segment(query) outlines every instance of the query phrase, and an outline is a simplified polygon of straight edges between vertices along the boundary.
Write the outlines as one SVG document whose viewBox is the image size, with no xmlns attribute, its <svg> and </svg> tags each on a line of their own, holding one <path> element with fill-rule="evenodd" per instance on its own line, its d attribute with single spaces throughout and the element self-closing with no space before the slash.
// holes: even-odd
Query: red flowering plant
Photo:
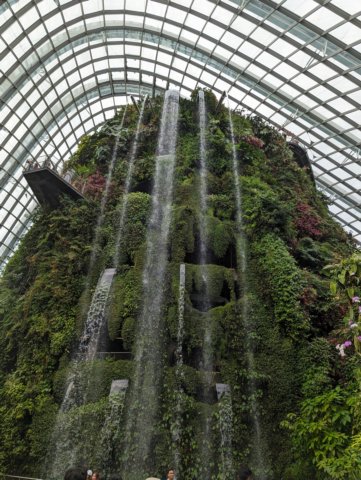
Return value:
<svg viewBox="0 0 361 480">
<path fill-rule="evenodd" d="M 321 236 L 322 232 L 320 228 L 321 220 L 319 216 L 317 215 L 309 204 L 302 202 L 298 202 L 296 206 L 296 212 L 295 225 L 301 236 L 307 236 L 313 238 L 317 238 Z"/>
<path fill-rule="evenodd" d="M 361 253 L 355 253 L 350 257 L 343 260 L 338 264 L 326 266 L 324 270 L 331 276 L 330 287 L 332 294 L 336 296 L 340 299 L 346 299 L 347 306 L 343 320 L 344 324 L 340 332 L 343 337 L 347 337 L 342 342 L 337 343 L 336 347 L 341 357 L 346 357 L 346 350 L 353 346 L 356 353 L 361 356 L 361 263 Z"/>
<path fill-rule="evenodd" d="M 261 149 L 264 147 L 264 142 L 259 138 L 253 135 L 244 135 L 246 136 L 242 136 L 241 139 L 242 140 L 246 143 L 248 143 L 248 144 L 258 148 Z"/>
<path fill-rule="evenodd" d="M 99 199 L 101 196 L 105 186 L 106 180 L 105 176 L 103 175 L 98 171 L 95 172 L 95 173 L 91 175 L 87 178 L 86 183 L 84 190 L 84 193 L 92 198 L 97 199 Z"/>
</svg>

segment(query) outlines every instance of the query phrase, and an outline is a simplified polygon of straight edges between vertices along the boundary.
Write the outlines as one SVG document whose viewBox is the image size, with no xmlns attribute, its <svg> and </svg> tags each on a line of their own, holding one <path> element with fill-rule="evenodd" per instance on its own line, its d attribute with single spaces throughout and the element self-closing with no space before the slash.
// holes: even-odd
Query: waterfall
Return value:
<svg viewBox="0 0 361 480">
<path fill-rule="evenodd" d="M 127 111 L 127 104 L 125 107 L 120 125 L 112 133 L 115 137 L 115 142 L 113 147 L 111 160 L 107 175 L 105 187 L 102 195 L 99 214 L 97 220 L 94 238 L 92 244 L 91 252 L 88 269 L 88 274 L 85 285 L 83 295 L 81 318 L 84 318 L 88 308 L 89 300 L 88 300 L 92 278 L 93 270 L 99 251 L 99 244 L 101 228 L 103 224 L 106 204 L 108 199 L 111 182 L 113 177 L 113 173 L 116 161 L 119 144 L 119 138 L 122 131 L 126 113 Z"/>
<path fill-rule="evenodd" d="M 99 464 L 100 464 L 103 476 L 107 476 L 116 468 L 118 457 L 117 447 L 119 444 L 121 432 L 120 425 L 120 420 L 124 408 L 126 392 L 128 387 L 129 382 L 126 378 L 125 380 L 113 380 L 110 391 L 109 398 L 109 405 L 102 430 L 100 435 L 99 454 Z"/>
<path fill-rule="evenodd" d="M 176 354 L 176 378 L 177 386 L 175 394 L 175 419 L 172 428 L 172 437 L 174 448 L 174 465 L 176 472 L 179 472 L 180 460 L 180 454 L 179 447 L 181 439 L 182 421 L 182 400 L 183 390 L 182 383 L 184 375 L 182 370 L 183 364 L 183 351 L 184 329 L 185 290 L 185 283 L 186 267 L 184 263 L 180 264 L 179 277 L 178 315 L 177 345 Z"/>
<path fill-rule="evenodd" d="M 183 365 L 183 353 L 182 355 L 183 347 L 184 325 L 185 294 L 185 287 L 186 267 L 184 263 L 180 264 L 179 281 L 179 287 L 178 310 L 178 320 L 177 343 L 176 357 L 177 359 L 177 366 L 178 372 Z"/>
<path fill-rule="evenodd" d="M 204 396 L 205 400 L 209 400 L 212 384 L 213 361 L 212 344 L 212 325 L 210 321 L 209 311 L 211 307 L 209 295 L 209 279 L 207 263 L 207 249 L 208 245 L 207 230 L 207 174 L 206 141 L 206 128 L 207 124 L 205 100 L 203 91 L 200 91 L 198 96 L 199 114 L 199 130 L 200 140 L 199 144 L 200 162 L 200 214 L 199 218 L 200 232 L 200 269 L 202 281 L 203 299 L 201 308 L 204 312 L 204 329 L 201 370 L 205 376 Z M 206 410 L 203 416 L 202 460 L 205 478 L 209 479 L 211 475 L 211 471 L 210 467 L 211 461 L 211 449 L 209 441 L 211 426 L 211 420 L 209 412 Z"/>
<path fill-rule="evenodd" d="M 252 463 L 256 464 L 260 480 L 266 480 L 265 474 L 266 470 L 264 455 L 265 447 L 263 446 L 264 440 L 262 436 L 260 420 L 259 419 L 259 405 L 256 397 L 255 370 L 255 364 L 254 353 L 251 338 L 251 333 L 254 328 L 249 315 L 249 306 L 247 282 L 247 260 L 246 241 L 243 229 L 242 208 L 242 196 L 241 187 L 239 179 L 240 176 L 238 162 L 231 109 L 230 109 L 228 96 L 227 94 L 228 103 L 229 123 L 231 136 L 234 183 L 236 202 L 237 248 L 237 264 L 239 265 L 238 272 L 243 288 L 242 311 L 242 320 L 245 332 L 245 348 L 248 372 L 248 379 L 249 395 L 253 400 L 251 415 L 253 426 L 253 445 L 254 443 Z"/>
<path fill-rule="evenodd" d="M 216 384 L 217 394 L 219 402 L 219 416 L 218 416 L 220 436 L 221 437 L 220 448 L 221 463 L 220 468 L 220 478 L 225 480 L 234 478 L 232 451 L 233 412 L 231 394 L 229 385 L 225 384 Z"/>
<path fill-rule="evenodd" d="M 199 218 L 200 232 L 200 266 L 204 292 L 202 310 L 207 313 L 210 308 L 209 289 L 209 282 L 207 264 L 207 245 L 208 241 L 207 236 L 207 176 L 206 153 L 206 110 L 205 106 L 204 91 L 199 91 L 199 119 L 200 141 L 199 147 L 200 157 L 200 214 Z M 207 320 L 205 328 L 203 354 L 203 370 L 208 373 L 212 371 L 213 366 L 211 344 L 211 326 Z"/>
<path fill-rule="evenodd" d="M 137 153 L 139 140 L 140 129 L 143 118 L 144 111 L 147 95 L 146 95 L 143 100 L 140 111 L 137 124 L 136 131 L 134 139 L 130 156 L 126 178 L 124 188 L 124 192 L 122 198 L 122 204 L 119 215 L 116 238 L 115 245 L 115 252 L 113 258 L 113 264 L 116 269 L 119 262 L 121 246 L 121 239 L 123 232 L 127 209 L 128 201 L 128 195 L 133 174 L 135 161 Z"/>
<path fill-rule="evenodd" d="M 199 101 L 199 118 L 200 140 L 199 146 L 200 158 L 200 205 L 201 209 L 200 214 L 200 263 L 202 267 L 206 264 L 207 254 L 207 227 L 206 223 L 207 203 L 207 177 L 206 154 L 206 140 L 205 136 L 206 128 L 206 110 L 205 105 L 204 92 L 200 90 L 198 99 Z"/>
<path fill-rule="evenodd" d="M 78 352 L 81 361 L 89 361 L 93 360 L 96 353 L 100 335 L 100 333 L 104 316 L 106 304 L 113 278 L 116 272 L 115 268 L 108 268 L 103 273 L 99 280 L 95 291 L 93 297 L 85 324 L 83 333 L 80 340 Z"/>
<path fill-rule="evenodd" d="M 111 268 L 105 270 L 99 280 L 92 299 L 87 316 L 82 335 L 80 339 L 77 352 L 71 366 L 71 370 L 68 379 L 66 392 L 60 408 L 61 411 L 66 411 L 76 405 L 83 403 L 86 393 L 83 388 L 80 392 L 76 391 L 77 377 L 81 374 L 79 367 L 81 362 L 89 362 L 93 360 L 96 354 L 101 331 L 103 324 L 106 305 L 112 281 L 115 274 L 115 269 Z"/>
<path fill-rule="evenodd" d="M 126 421 L 125 434 L 125 450 L 123 456 L 124 467 L 123 475 L 127 480 L 141 477 L 149 460 L 154 425 L 156 420 L 159 403 L 159 389 L 161 377 L 162 347 L 162 315 L 165 275 L 168 253 L 168 240 L 171 215 L 171 205 L 173 194 L 173 179 L 174 175 L 179 99 L 179 92 L 170 90 L 165 93 L 158 144 L 150 220 L 148 224 L 146 246 L 146 256 L 142 279 L 143 291 L 143 305 L 138 320 L 135 350 L 135 369 L 130 391 L 130 398 Z"/>
<path fill-rule="evenodd" d="M 113 278 L 115 273 L 115 269 L 106 269 L 99 280 L 93 296 L 78 348 L 78 352 L 71 364 L 66 384 L 67 385 L 66 392 L 59 410 L 54 428 L 46 461 L 46 473 L 49 478 L 59 478 L 59 471 L 63 472 L 66 466 L 74 463 L 77 458 L 77 439 L 81 434 L 81 427 L 80 422 L 75 422 L 75 425 L 67 422 L 66 413 L 74 407 L 83 404 L 85 399 L 87 388 L 82 382 L 84 373 L 83 370 L 85 364 L 93 360 L 95 356 L 102 326 L 104 319 L 107 301 Z"/>
</svg>

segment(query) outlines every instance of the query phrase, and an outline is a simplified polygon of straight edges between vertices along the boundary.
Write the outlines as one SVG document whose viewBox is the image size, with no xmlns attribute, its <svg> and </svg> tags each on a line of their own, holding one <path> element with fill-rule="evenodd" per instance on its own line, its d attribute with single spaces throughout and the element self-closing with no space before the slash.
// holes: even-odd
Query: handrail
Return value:
<svg viewBox="0 0 361 480">
<path fill-rule="evenodd" d="M 42 160 L 28 159 L 26 162 L 24 166 L 24 171 L 35 170 L 37 170 L 43 168 L 49 168 L 56 171 L 56 167 L 55 166 L 49 157 L 44 157 L 46 158 Z"/>
<path fill-rule="evenodd" d="M 58 172 L 57 168 L 48 156 L 46 158 L 42 160 L 28 159 L 24 166 L 24 173 L 38 171 L 36 170 L 47 168 L 54 172 L 64 180 L 82 193 L 84 189 L 85 185 L 85 181 L 78 175 L 72 170 L 64 172 Z"/>
<path fill-rule="evenodd" d="M 0 479 L 4 479 L 11 478 L 9 479 L 27 480 L 44 480 L 42 479 L 41 479 L 33 477 L 27 477 L 15 475 L 12 475 L 0 473 Z"/>
</svg>

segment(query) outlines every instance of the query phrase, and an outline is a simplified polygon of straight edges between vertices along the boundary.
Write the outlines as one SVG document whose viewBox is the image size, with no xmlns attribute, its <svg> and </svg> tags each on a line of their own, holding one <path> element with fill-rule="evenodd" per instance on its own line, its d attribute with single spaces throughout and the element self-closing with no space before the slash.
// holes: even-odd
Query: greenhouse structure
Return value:
<svg viewBox="0 0 361 480">
<path fill-rule="evenodd" d="M 361 469 L 361 3 L 346 0 L 9 0 L 0 2 L 0 479 L 9 480 L 194 480 L 360 480 Z"/>
</svg>

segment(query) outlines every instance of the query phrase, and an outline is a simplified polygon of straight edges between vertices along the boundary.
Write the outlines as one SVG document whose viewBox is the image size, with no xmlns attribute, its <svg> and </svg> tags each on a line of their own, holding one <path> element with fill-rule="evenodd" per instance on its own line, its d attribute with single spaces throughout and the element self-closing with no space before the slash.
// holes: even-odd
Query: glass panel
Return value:
<svg viewBox="0 0 361 480">
<path fill-rule="evenodd" d="M 358 42 L 361 40 L 361 29 L 353 25 L 349 22 L 345 23 L 347 24 L 342 25 L 335 29 L 330 32 L 331 34 L 337 38 L 341 39 L 345 44 L 350 44 Z"/>
<path fill-rule="evenodd" d="M 144 0 L 137 0 L 135 3 L 134 0 L 126 0 L 126 9 L 134 11 L 144 12 L 146 5 L 146 1 Z"/>
<path fill-rule="evenodd" d="M 209 23 L 207 24 L 206 24 L 204 29 L 203 32 L 205 35 L 209 35 L 212 39 L 219 40 L 221 39 L 224 33 L 224 29 L 221 28 L 213 24 Z"/>
<path fill-rule="evenodd" d="M 205 15 L 209 16 L 214 8 L 214 7 L 211 2 L 210 2 L 206 0 L 194 0 L 192 7 L 195 11 L 201 12 Z"/>
<path fill-rule="evenodd" d="M 168 19 L 175 20 L 180 23 L 182 24 L 184 21 L 187 14 L 187 13 L 181 10 L 171 6 L 169 6 L 167 10 L 167 15 L 166 15 Z M 153 14 L 153 10 L 152 8 L 152 12 Z"/>
<path fill-rule="evenodd" d="M 313 0 L 302 0 L 302 3 L 298 0 L 286 0 L 283 4 L 282 2 L 282 7 L 286 8 L 292 12 L 302 17 L 309 13 L 310 12 L 318 6 L 316 2 Z"/>
<path fill-rule="evenodd" d="M 193 65 L 188 65 L 186 72 L 192 76 L 196 77 L 197 78 L 201 75 L 202 71 L 202 69 L 197 67 Z"/>
<path fill-rule="evenodd" d="M 211 16 L 211 18 L 213 18 L 221 22 L 225 25 L 228 26 L 234 16 L 234 14 L 228 10 L 217 5 Z M 231 27 L 235 28 L 234 23 Z"/>
<path fill-rule="evenodd" d="M 335 71 L 328 67 L 323 63 L 319 63 L 319 64 L 314 66 L 309 69 L 309 72 L 313 74 L 317 78 L 321 79 L 322 80 L 327 80 L 335 76 Z"/>
<path fill-rule="evenodd" d="M 202 37 L 201 36 L 197 42 L 197 47 L 203 50 L 212 51 L 214 50 L 215 44 L 206 39 Z"/>
<path fill-rule="evenodd" d="M 339 8 L 352 15 L 360 11 L 360 7 L 359 3 L 354 1 L 355 0 L 331 0 L 331 3 Z"/>
<path fill-rule="evenodd" d="M 279 62 L 279 60 L 273 56 L 266 52 L 262 52 L 264 53 L 261 53 L 257 60 L 262 64 L 271 69 L 276 66 Z"/>
<path fill-rule="evenodd" d="M 316 12 L 312 14 L 307 17 L 307 21 L 312 23 L 319 28 L 326 30 L 340 23 L 344 19 L 338 15 L 328 9 L 323 8 L 319 8 Z"/>
<path fill-rule="evenodd" d="M 188 14 L 187 19 L 186 17 L 185 25 L 189 27 L 198 31 L 200 31 L 204 28 L 206 21 L 192 14 Z"/>
<path fill-rule="evenodd" d="M 236 16 L 232 24 L 232 28 L 234 29 L 242 35 L 247 36 L 257 27 L 255 25 L 244 18 L 242 17 Z"/>
<path fill-rule="evenodd" d="M 250 37 L 265 46 L 267 46 L 277 39 L 277 36 L 271 33 L 265 29 L 259 26 L 251 33 Z"/>
<path fill-rule="evenodd" d="M 341 98 L 338 98 L 334 100 L 329 102 L 328 105 L 332 107 L 338 111 L 336 112 L 344 113 L 349 111 L 353 109 L 353 106 L 348 102 Z"/>
</svg>

